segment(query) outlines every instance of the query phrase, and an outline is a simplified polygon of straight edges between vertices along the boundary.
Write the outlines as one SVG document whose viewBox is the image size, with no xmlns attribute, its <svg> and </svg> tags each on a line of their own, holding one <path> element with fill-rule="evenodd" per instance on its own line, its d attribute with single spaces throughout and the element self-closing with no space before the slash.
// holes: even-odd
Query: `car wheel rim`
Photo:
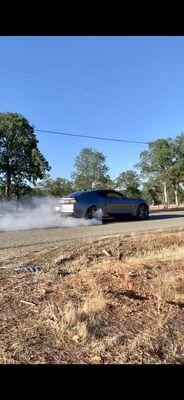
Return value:
<svg viewBox="0 0 184 400">
<path fill-rule="evenodd" d="M 91 208 L 88 212 L 88 219 L 92 219 L 95 218 L 95 214 L 97 210 L 96 207 Z"/>
<path fill-rule="evenodd" d="M 141 218 L 145 218 L 147 215 L 147 210 L 145 206 L 140 206 L 139 209 L 138 216 Z"/>
</svg>

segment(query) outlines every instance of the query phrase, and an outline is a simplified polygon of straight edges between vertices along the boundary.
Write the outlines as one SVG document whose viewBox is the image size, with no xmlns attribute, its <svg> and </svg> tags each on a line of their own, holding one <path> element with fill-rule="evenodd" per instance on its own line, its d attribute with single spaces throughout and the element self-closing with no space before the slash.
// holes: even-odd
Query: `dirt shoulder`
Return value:
<svg viewBox="0 0 184 400">
<path fill-rule="evenodd" d="M 1 324 L 0 363 L 56 363 L 60 364 L 71 363 L 93 364 L 130 363 L 184 363 L 183 348 L 184 318 L 183 314 L 184 300 L 184 276 L 183 272 L 184 252 L 184 230 L 114 237 L 102 239 L 89 239 L 65 243 L 36 245 L 15 249 L 13 253 L 6 251 L 0 265 L 1 290 L 0 295 L 0 318 Z M 34 272 L 30 267 L 39 267 L 38 272 Z"/>
<path fill-rule="evenodd" d="M 184 211 L 184 207 L 183 205 L 181 206 L 171 206 L 167 207 L 161 206 L 150 206 L 150 214 L 154 213 L 163 212 L 163 211 L 167 212 Z"/>
</svg>

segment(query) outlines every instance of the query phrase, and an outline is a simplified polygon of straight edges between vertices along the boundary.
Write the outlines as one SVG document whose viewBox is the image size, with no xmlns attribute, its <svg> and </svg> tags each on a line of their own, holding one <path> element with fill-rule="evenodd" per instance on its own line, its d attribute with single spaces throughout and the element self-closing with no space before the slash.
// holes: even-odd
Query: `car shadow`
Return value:
<svg viewBox="0 0 184 400">
<path fill-rule="evenodd" d="M 148 218 L 144 220 L 144 222 L 152 220 L 160 220 L 176 218 L 184 218 L 184 214 L 166 214 L 162 214 L 158 215 L 150 214 Z M 108 223 L 108 224 L 112 223 L 121 222 L 128 222 L 126 221 L 135 222 L 141 222 L 141 220 L 136 219 L 136 218 L 124 216 L 122 217 L 119 216 L 113 219 L 105 219 L 104 218 L 103 223 Z"/>
</svg>

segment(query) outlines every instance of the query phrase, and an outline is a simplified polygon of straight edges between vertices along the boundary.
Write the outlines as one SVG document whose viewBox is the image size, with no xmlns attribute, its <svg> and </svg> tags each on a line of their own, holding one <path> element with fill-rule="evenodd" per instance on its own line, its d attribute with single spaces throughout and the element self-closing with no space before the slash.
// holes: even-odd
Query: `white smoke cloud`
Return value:
<svg viewBox="0 0 184 400">
<path fill-rule="evenodd" d="M 56 214 L 54 210 L 55 207 L 58 203 L 58 198 L 48 198 L 50 197 L 38 198 L 32 197 L 21 202 L 18 206 L 12 201 L 5 201 L 0 203 L 0 231 L 12 231 L 32 229 L 50 228 L 59 227 L 72 227 L 86 225 L 94 225 L 101 224 L 100 213 L 98 213 L 97 218 L 91 220 L 81 219 L 70 217 L 61 217 Z"/>
</svg>

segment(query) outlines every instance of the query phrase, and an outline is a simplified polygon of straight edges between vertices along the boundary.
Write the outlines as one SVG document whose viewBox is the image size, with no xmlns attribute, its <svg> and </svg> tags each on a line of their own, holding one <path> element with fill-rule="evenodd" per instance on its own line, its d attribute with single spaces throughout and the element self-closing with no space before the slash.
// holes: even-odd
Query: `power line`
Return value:
<svg viewBox="0 0 184 400">
<path fill-rule="evenodd" d="M 119 101 L 117 101 L 117 96 L 111 95 L 107 93 L 95 89 L 91 89 L 84 86 L 72 84 L 65 83 L 64 81 L 58 80 L 54 78 L 48 77 L 45 76 L 40 74 L 28 71 L 15 67 L 6 66 L 1 64 L 0 65 L 1 68 L 6 68 L 20 72 L 40 78 L 50 81 L 55 82 L 58 84 L 70 87 L 84 90 L 89 91 L 89 92 L 98 94 L 98 97 L 90 97 L 90 96 L 79 93 L 77 93 L 69 91 L 69 92 L 60 88 L 62 91 L 70 94 L 77 95 L 88 98 L 95 99 L 99 99 L 102 101 L 109 103 L 110 104 L 119 105 L 122 103 Z M 109 97 L 116 99 L 116 103 L 115 101 L 111 101 L 109 102 L 108 100 L 100 98 L 99 95 Z"/>
<path fill-rule="evenodd" d="M 139 141 L 131 140 L 127 140 L 115 138 L 111 138 L 95 136 L 80 134 L 69 133 L 63 132 L 50 131 L 46 130 L 39 129 L 35 129 L 36 132 L 52 134 L 61 135 L 77 137 L 87 138 L 92 139 L 102 140 L 118 142 L 122 142 L 138 144 L 144 144 L 148 145 L 150 143 L 148 142 Z"/>
<path fill-rule="evenodd" d="M 49 86 L 44 83 L 36 82 L 31 82 L 31 84 L 36 85 L 38 85 L 45 88 L 49 88 L 49 89 L 58 91 L 64 93 L 71 94 L 71 95 L 83 97 L 92 100 L 96 100 L 107 104 L 114 105 L 119 105 L 122 103 L 118 103 L 110 102 L 111 101 L 104 99 L 99 98 L 101 97 L 93 97 L 85 94 L 73 92 L 59 87 Z M 17 80 L 17 79 L 25 81 L 24 79 L 27 79 L 24 77 L 16 77 L 12 75 L 2 73 L 1 71 L 0 74 L 0 75 Z"/>
<path fill-rule="evenodd" d="M 39 77 L 43 79 L 45 79 L 56 82 L 66 86 L 77 88 L 85 90 L 92 92 L 93 92 L 106 96 L 117 97 L 106 92 L 97 90 L 96 89 L 92 89 L 85 86 L 73 84 L 74 83 L 67 83 L 61 80 L 56 79 L 52 77 L 53 78 L 44 75 L 33 72 L 26 70 L 25 70 L 21 68 L 13 67 L 1 64 L 0 65 L 1 67 L 10 69 L 25 73 L 30 75 Z"/>
</svg>

